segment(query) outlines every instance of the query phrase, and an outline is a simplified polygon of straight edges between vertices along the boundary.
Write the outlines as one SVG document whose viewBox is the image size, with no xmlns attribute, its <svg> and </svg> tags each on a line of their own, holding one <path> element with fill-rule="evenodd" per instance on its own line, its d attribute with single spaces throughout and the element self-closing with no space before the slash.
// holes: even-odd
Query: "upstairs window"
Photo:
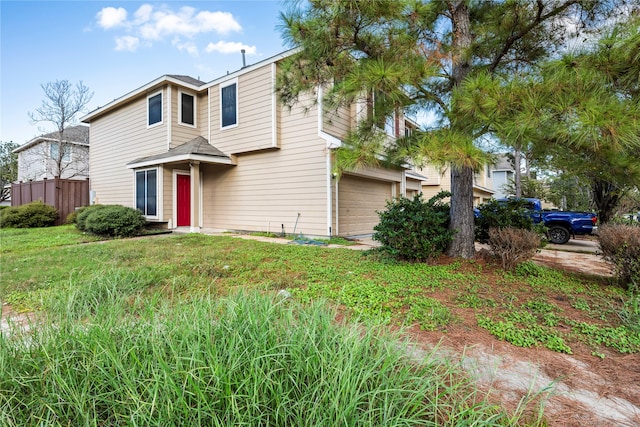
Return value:
<svg viewBox="0 0 640 427">
<path fill-rule="evenodd" d="M 180 92 L 180 123 L 192 126 L 195 126 L 195 97 L 189 94 Z"/>
<path fill-rule="evenodd" d="M 56 142 L 52 142 L 50 145 L 50 156 L 52 160 L 56 161 L 60 160 L 65 161 L 70 161 L 70 147 L 67 145 L 63 145 L 63 151 L 61 159 L 60 156 L 60 145 Z"/>
<path fill-rule="evenodd" d="M 237 117 L 237 80 L 232 83 L 220 88 L 221 108 L 221 128 L 236 126 L 238 122 Z"/>
<path fill-rule="evenodd" d="M 147 107 L 148 115 L 148 126 L 152 126 L 157 124 L 162 123 L 162 93 L 158 93 L 148 97 L 148 109 Z"/>
</svg>

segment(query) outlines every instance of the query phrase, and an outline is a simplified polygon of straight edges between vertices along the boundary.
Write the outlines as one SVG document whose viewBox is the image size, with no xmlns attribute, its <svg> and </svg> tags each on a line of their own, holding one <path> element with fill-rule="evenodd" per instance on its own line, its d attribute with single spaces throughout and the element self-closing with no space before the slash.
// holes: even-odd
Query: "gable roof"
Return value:
<svg viewBox="0 0 640 427">
<path fill-rule="evenodd" d="M 186 75 L 167 75 L 167 76 L 184 82 L 185 83 L 195 86 L 201 86 L 207 83 L 205 82 L 200 80 Z"/>
<path fill-rule="evenodd" d="M 77 125 L 75 126 L 69 127 L 64 130 L 63 138 L 63 142 L 80 145 L 89 145 L 89 127 L 85 125 Z M 35 137 L 12 151 L 14 153 L 18 153 L 26 149 L 43 142 L 59 142 L 59 136 L 57 131 Z"/>
<path fill-rule="evenodd" d="M 238 76 L 246 73 L 270 63 L 275 63 L 281 59 L 291 55 L 300 50 L 296 48 L 286 51 L 254 64 L 247 66 L 206 83 L 198 79 L 183 75 L 166 74 L 120 97 L 101 107 L 96 108 L 80 119 L 83 123 L 89 123 L 94 119 L 104 114 L 117 108 L 121 105 L 136 97 L 149 92 L 170 83 L 190 89 L 196 92 L 201 92 L 218 83 Z"/>
<path fill-rule="evenodd" d="M 493 166 L 493 171 L 514 171 L 514 167 L 511 161 L 507 156 L 506 154 L 499 154 L 497 163 Z"/>
<path fill-rule="evenodd" d="M 206 138 L 199 136 L 186 143 L 160 154 L 138 158 L 127 164 L 127 168 L 137 168 L 154 165 L 191 160 L 207 163 L 228 164 L 234 164 L 231 157 L 210 144 Z"/>
</svg>

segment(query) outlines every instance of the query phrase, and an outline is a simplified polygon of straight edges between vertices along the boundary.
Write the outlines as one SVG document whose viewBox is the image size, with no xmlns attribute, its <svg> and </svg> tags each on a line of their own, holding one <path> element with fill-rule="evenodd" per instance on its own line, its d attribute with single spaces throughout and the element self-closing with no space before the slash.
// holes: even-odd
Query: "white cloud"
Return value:
<svg viewBox="0 0 640 427">
<path fill-rule="evenodd" d="M 190 55 L 195 57 L 199 57 L 199 52 L 197 47 L 193 42 L 189 41 L 184 42 L 177 38 L 172 41 L 172 45 L 178 49 L 180 51 L 185 51 Z"/>
<path fill-rule="evenodd" d="M 119 26 L 126 27 L 130 32 L 148 40 L 158 40 L 168 36 L 175 36 L 192 37 L 198 34 L 214 32 L 221 35 L 226 35 L 232 32 L 239 32 L 243 29 L 231 13 L 218 11 L 201 11 L 197 13 L 195 8 L 187 6 L 182 7 L 176 11 L 166 6 L 155 8 L 148 4 L 143 4 L 134 13 L 133 20 L 127 21 L 127 11 L 123 8 L 106 7 L 97 14 L 98 25 L 106 29 L 114 28 Z"/>
<path fill-rule="evenodd" d="M 224 54 L 240 53 L 241 49 L 245 49 L 246 54 L 252 55 L 256 54 L 257 49 L 255 45 L 253 46 L 249 46 L 239 42 L 227 42 L 219 41 L 216 43 L 209 43 L 205 49 L 207 53 L 216 52 Z"/>
<path fill-rule="evenodd" d="M 153 11 L 153 7 L 152 6 L 148 4 L 143 4 L 145 5 L 140 6 L 136 12 L 134 13 L 135 21 L 132 23 L 135 25 L 139 25 L 143 23 L 148 21 L 151 17 L 152 11 Z"/>
<path fill-rule="evenodd" d="M 140 42 L 139 38 L 131 36 L 125 36 L 121 37 L 118 37 L 115 39 L 116 43 L 115 51 L 126 51 L 135 52 L 138 48 L 140 46 Z"/>
<path fill-rule="evenodd" d="M 216 12 L 202 11 L 195 16 L 195 21 L 202 32 L 216 31 L 219 34 L 225 35 L 231 32 L 240 32 L 242 29 L 239 23 L 235 19 L 231 13 L 225 12 Z"/>
<path fill-rule="evenodd" d="M 109 29 L 123 25 L 126 20 L 127 16 L 127 11 L 123 8 L 106 7 L 99 11 L 96 16 L 99 26 L 105 29 Z"/>
</svg>

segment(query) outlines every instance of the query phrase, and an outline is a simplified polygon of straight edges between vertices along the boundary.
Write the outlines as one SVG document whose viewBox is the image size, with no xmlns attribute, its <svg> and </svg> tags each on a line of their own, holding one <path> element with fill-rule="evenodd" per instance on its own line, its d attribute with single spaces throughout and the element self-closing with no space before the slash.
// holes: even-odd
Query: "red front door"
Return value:
<svg viewBox="0 0 640 427">
<path fill-rule="evenodd" d="M 190 176 L 188 175 L 179 174 L 177 177 L 177 226 L 190 226 L 190 220 L 191 216 L 190 207 L 190 192 L 191 194 Z"/>
</svg>

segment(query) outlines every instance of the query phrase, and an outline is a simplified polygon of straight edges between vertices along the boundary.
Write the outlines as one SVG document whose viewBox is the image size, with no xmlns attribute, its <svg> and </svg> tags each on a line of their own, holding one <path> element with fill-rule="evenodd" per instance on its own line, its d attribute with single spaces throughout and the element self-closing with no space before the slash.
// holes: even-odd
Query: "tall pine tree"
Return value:
<svg viewBox="0 0 640 427">
<path fill-rule="evenodd" d="M 620 3 L 606 0 L 485 0 L 380 0 L 372 1 L 350 0 L 312 0 L 296 3 L 282 15 L 283 34 L 293 47 L 301 48 L 299 54 L 288 59 L 279 77 L 278 90 L 281 101 L 289 105 L 298 102 L 300 93 L 325 84 L 325 105 L 338 106 L 348 104 L 364 94 L 375 94 L 377 98 L 374 117 L 364 123 L 349 139 L 363 155 L 353 156 L 363 164 L 377 161 L 375 153 L 383 147 L 370 130 L 384 117 L 390 117 L 397 110 L 431 110 L 440 120 L 434 131 L 416 133 L 410 142 L 399 142 L 406 149 L 399 151 L 415 158 L 422 156 L 428 160 L 445 161 L 450 165 L 452 175 L 451 226 L 456 233 L 448 251 L 453 256 L 468 258 L 474 256 L 473 175 L 488 159 L 473 143 L 487 130 L 465 116 L 453 95 L 455 90 L 465 90 L 462 84 L 465 78 L 481 73 L 500 75 L 526 69 L 555 53 L 576 28 L 588 30 L 618 10 Z"/>
</svg>

